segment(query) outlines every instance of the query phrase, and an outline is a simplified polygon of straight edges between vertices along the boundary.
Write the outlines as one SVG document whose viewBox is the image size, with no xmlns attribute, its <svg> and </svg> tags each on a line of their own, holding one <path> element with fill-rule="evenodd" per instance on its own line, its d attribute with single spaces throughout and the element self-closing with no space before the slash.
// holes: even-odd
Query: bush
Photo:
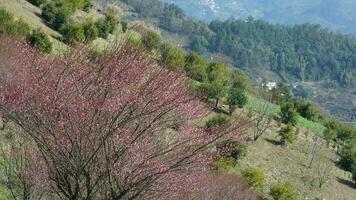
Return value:
<svg viewBox="0 0 356 200">
<path fill-rule="evenodd" d="M 294 107 L 293 103 L 289 102 L 287 102 L 281 106 L 280 118 L 282 123 L 289 124 L 293 125 L 293 126 L 297 124 L 297 120 L 298 116 L 296 109 Z"/>
<path fill-rule="evenodd" d="M 181 69 L 184 67 L 185 61 L 185 55 L 183 51 L 170 45 L 171 44 L 165 44 L 161 46 L 162 63 L 168 67 L 176 69 Z"/>
<path fill-rule="evenodd" d="M 142 42 L 145 48 L 149 49 L 150 50 L 157 49 L 159 48 L 161 43 L 161 39 L 159 35 L 156 33 L 152 31 L 149 31 L 145 33 L 142 38 Z"/>
<path fill-rule="evenodd" d="M 264 184 L 265 179 L 264 174 L 262 170 L 258 168 L 248 168 L 244 170 L 243 169 L 242 174 L 248 184 L 252 187 L 258 189 L 262 189 Z"/>
<path fill-rule="evenodd" d="M 114 16 L 110 15 L 108 15 L 104 18 L 102 18 L 98 20 L 95 24 L 99 32 L 99 37 L 106 39 L 107 38 L 109 34 L 111 34 L 115 31 L 117 24 L 117 22 Z"/>
<path fill-rule="evenodd" d="M 30 28 L 28 24 L 26 23 L 21 19 L 15 21 L 14 18 L 13 14 L 9 13 L 7 10 L 1 7 L 0 8 L 0 33 L 9 34 L 7 35 L 23 37 L 29 34 L 30 30 Z"/>
<path fill-rule="evenodd" d="M 317 107 L 311 103 L 310 102 L 306 102 L 300 99 L 293 99 L 292 101 L 297 112 L 303 117 L 307 119 L 312 121 L 316 121 L 318 118 L 320 114 L 320 113 Z"/>
<path fill-rule="evenodd" d="M 39 29 L 36 29 L 38 30 L 34 30 L 28 37 L 27 40 L 30 45 L 35 47 L 39 49 L 41 51 L 46 53 L 50 53 L 52 50 L 52 44 L 49 38 L 44 32 Z"/>
<path fill-rule="evenodd" d="M 85 39 L 86 39 L 84 30 L 82 24 L 76 23 L 72 23 L 64 26 L 60 29 L 60 33 L 62 34 L 63 38 L 63 39 L 67 44 L 71 44 L 72 45 L 77 43 L 81 43 L 85 41 Z"/>
<path fill-rule="evenodd" d="M 126 22 L 121 22 L 122 32 L 125 33 L 127 32 L 128 28 L 128 23 Z"/>
<path fill-rule="evenodd" d="M 231 140 L 226 140 L 222 142 L 218 144 L 217 143 L 217 148 L 218 152 L 221 157 L 233 158 L 236 160 L 238 160 L 246 156 L 247 154 L 247 146 L 237 141 Z"/>
<path fill-rule="evenodd" d="M 83 28 L 85 37 L 85 42 L 90 42 L 94 40 L 98 37 L 99 33 L 99 32 L 95 24 L 91 21 L 87 21 L 83 24 Z"/>
<path fill-rule="evenodd" d="M 43 8 L 42 9 L 42 17 L 52 28 L 56 30 L 60 30 L 64 25 L 68 23 L 71 15 L 75 12 L 75 8 L 73 4 L 69 3 L 64 0 L 54 0 L 49 3 L 45 4 Z"/>
<path fill-rule="evenodd" d="M 289 143 L 293 143 L 296 139 L 296 134 L 293 129 L 293 125 L 292 127 L 289 123 L 286 127 L 284 127 L 278 132 L 280 137 L 282 138 L 280 139 L 283 144 Z"/>
<path fill-rule="evenodd" d="M 34 5 L 39 7 L 40 6 L 43 4 L 47 3 L 47 0 L 26 0 L 29 2 Z"/>
<path fill-rule="evenodd" d="M 239 108 L 243 108 L 247 103 L 248 99 L 246 93 L 245 95 L 245 90 L 241 88 L 236 88 L 232 87 L 228 90 L 227 99 L 227 104 L 229 105 L 230 113 L 231 114 L 234 110 L 237 105 Z"/>
<path fill-rule="evenodd" d="M 231 158 L 222 157 L 221 157 L 214 159 L 214 160 L 212 164 L 212 169 L 215 170 L 222 170 L 226 171 L 235 167 L 237 163 L 236 159 L 229 157 Z"/>
<path fill-rule="evenodd" d="M 284 183 L 278 182 L 277 184 L 273 185 L 270 189 L 269 195 L 271 195 L 273 199 L 274 200 L 297 200 L 297 196 L 292 185 L 289 183 Z"/>
<path fill-rule="evenodd" d="M 211 127 L 225 124 L 229 122 L 230 118 L 227 116 L 223 114 L 220 114 L 213 116 L 211 119 L 207 120 L 206 125 L 207 128 L 211 128 Z"/>
<path fill-rule="evenodd" d="M 356 147 L 344 147 L 340 155 L 341 157 L 340 164 L 342 168 L 348 171 L 353 171 L 351 170 L 356 169 Z"/>
<path fill-rule="evenodd" d="M 206 70 L 207 64 L 204 58 L 202 57 L 196 53 L 192 52 L 191 52 L 187 55 L 186 55 L 184 68 L 188 76 L 193 79 L 197 81 L 202 82 L 206 79 Z"/>
</svg>

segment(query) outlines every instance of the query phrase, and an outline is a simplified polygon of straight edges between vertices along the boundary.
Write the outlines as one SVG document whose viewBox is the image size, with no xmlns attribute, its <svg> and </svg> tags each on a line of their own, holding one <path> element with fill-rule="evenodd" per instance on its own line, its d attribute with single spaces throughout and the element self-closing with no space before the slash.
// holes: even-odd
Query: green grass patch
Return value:
<svg viewBox="0 0 356 200">
<path fill-rule="evenodd" d="M 268 113 L 267 113 L 269 117 L 273 117 L 278 116 L 278 115 L 280 111 L 280 106 L 271 103 L 264 100 L 251 95 L 248 95 L 248 102 L 246 106 L 246 108 L 256 112 L 260 112 L 267 103 L 268 105 Z M 322 135 L 326 128 L 321 124 L 316 122 L 311 121 L 300 116 L 298 118 L 298 126 L 302 127 L 303 128 L 316 134 Z"/>
</svg>

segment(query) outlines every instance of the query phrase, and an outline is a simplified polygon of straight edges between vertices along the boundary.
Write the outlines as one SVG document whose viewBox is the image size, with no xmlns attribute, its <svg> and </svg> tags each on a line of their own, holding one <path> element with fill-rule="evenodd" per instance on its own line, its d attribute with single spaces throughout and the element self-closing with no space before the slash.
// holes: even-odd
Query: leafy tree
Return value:
<svg viewBox="0 0 356 200">
<path fill-rule="evenodd" d="M 160 49 L 159 48 L 161 44 L 161 39 L 159 35 L 156 32 L 152 31 L 147 31 L 142 37 L 142 42 L 145 48 L 150 49 L 148 50 L 158 49 Z"/>
<path fill-rule="evenodd" d="M 279 105 L 281 105 L 288 102 L 290 100 L 291 96 L 290 91 L 287 86 L 282 83 L 278 83 L 277 86 L 278 87 L 273 88 L 271 92 L 272 94 L 272 101 Z"/>
<path fill-rule="evenodd" d="M 204 82 L 202 81 L 206 79 L 206 70 L 207 64 L 204 58 L 201 57 L 201 56 L 194 52 L 190 52 L 190 53 L 186 55 L 185 60 L 185 64 L 184 68 L 187 73 L 189 77 L 197 81 Z"/>
<path fill-rule="evenodd" d="M 37 29 L 33 31 L 27 38 L 28 43 L 32 46 L 37 48 L 41 51 L 46 53 L 50 53 L 52 50 L 52 44 L 47 34 L 45 33 L 40 29 Z"/>
<path fill-rule="evenodd" d="M 299 114 L 303 117 L 309 120 L 315 121 L 316 120 L 317 120 L 320 114 L 319 111 L 316 106 L 309 102 L 306 102 L 300 99 L 293 99 L 292 101 L 294 105 L 294 106 Z"/>
<path fill-rule="evenodd" d="M 161 48 L 161 56 L 162 56 L 161 60 L 163 64 L 164 65 L 171 68 L 177 69 L 181 69 L 184 67 L 185 61 L 185 55 L 183 51 L 170 45 L 171 44 L 163 44 Z"/>
<path fill-rule="evenodd" d="M 293 126 L 289 124 L 287 126 L 280 129 L 278 133 L 280 137 L 280 140 L 283 144 L 292 143 L 296 140 L 296 134 L 293 129 Z"/>
<path fill-rule="evenodd" d="M 289 124 L 293 125 L 293 126 L 297 124 L 298 116 L 296 109 L 295 109 L 293 104 L 291 102 L 287 102 L 281 106 L 280 118 L 282 123 Z"/>
<path fill-rule="evenodd" d="M 230 113 L 231 115 L 237 105 L 239 108 L 243 108 L 247 103 L 248 100 L 247 95 L 246 95 L 244 90 L 240 88 L 230 88 L 227 93 L 227 102 L 229 106 Z"/>
<path fill-rule="evenodd" d="M 84 33 L 85 37 L 85 42 L 90 42 L 94 40 L 98 37 L 99 33 L 99 32 L 95 24 L 96 23 L 94 23 L 90 20 L 86 21 L 83 25 L 82 24 Z"/>
<path fill-rule="evenodd" d="M 263 172 L 261 169 L 257 168 L 248 168 L 244 170 L 243 169 L 242 174 L 246 181 L 251 187 L 261 190 L 263 187 L 265 181 L 265 177 Z"/>
<path fill-rule="evenodd" d="M 110 34 L 112 34 L 115 30 L 117 26 L 117 21 L 115 17 L 111 15 L 106 15 L 106 17 L 100 19 L 95 23 L 99 32 L 99 37 L 106 39 L 109 35 Z"/>
<path fill-rule="evenodd" d="M 69 3 L 65 0 L 53 0 L 43 6 L 41 15 L 44 20 L 53 28 L 56 30 L 61 30 L 62 26 L 68 23 L 71 16 L 75 11 L 75 8 L 72 3 L 69 2 Z"/>
<path fill-rule="evenodd" d="M 286 183 L 278 182 L 270 188 L 269 196 L 270 194 L 274 200 L 296 200 L 298 199 L 293 187 L 290 183 Z"/>
<path fill-rule="evenodd" d="M 208 65 L 208 66 L 206 70 L 207 76 L 206 80 L 204 84 L 203 88 L 207 91 L 208 97 L 215 99 L 215 109 L 216 107 L 217 109 L 220 98 L 224 96 L 226 91 L 226 86 L 228 82 L 228 77 L 227 73 L 226 68 L 223 63 L 213 62 Z"/>
<path fill-rule="evenodd" d="M 65 42 L 72 45 L 79 43 L 83 43 L 85 41 L 86 37 L 85 32 L 83 28 L 83 25 L 79 23 L 70 23 L 64 26 L 60 29 L 60 33 L 61 33 Z"/>
</svg>

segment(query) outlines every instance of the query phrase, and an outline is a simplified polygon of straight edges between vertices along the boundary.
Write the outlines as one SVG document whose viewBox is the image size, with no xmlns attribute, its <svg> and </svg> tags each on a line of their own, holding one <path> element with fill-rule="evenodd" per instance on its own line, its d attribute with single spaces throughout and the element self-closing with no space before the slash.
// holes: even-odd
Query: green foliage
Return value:
<svg viewBox="0 0 356 200">
<path fill-rule="evenodd" d="M 240 88 L 234 88 L 232 87 L 228 90 L 227 95 L 227 101 L 226 99 L 228 106 L 229 104 L 230 113 L 232 113 L 237 105 L 239 108 L 243 108 L 247 103 L 248 100 L 247 95 L 246 95 L 244 90 Z"/>
<path fill-rule="evenodd" d="M 212 169 L 215 170 L 221 170 L 226 171 L 231 169 L 235 167 L 237 163 L 236 159 L 235 159 L 231 157 L 218 157 L 217 159 L 216 157 L 212 163 Z"/>
<path fill-rule="evenodd" d="M 293 187 L 290 183 L 284 183 L 278 182 L 277 184 L 273 185 L 270 189 L 269 194 L 273 199 L 274 200 L 296 200 L 298 199 Z"/>
<path fill-rule="evenodd" d="M 99 32 L 99 37 L 106 39 L 107 39 L 108 36 L 114 32 L 117 26 L 117 21 L 114 16 L 110 15 L 108 15 L 104 18 L 102 18 L 98 20 L 95 24 Z"/>
<path fill-rule="evenodd" d="M 248 168 L 244 170 L 243 169 L 242 174 L 248 184 L 252 187 L 256 189 L 257 189 L 261 190 L 263 187 L 265 181 L 265 177 L 263 172 L 261 169 L 257 168 Z"/>
<path fill-rule="evenodd" d="M 53 0 L 43 6 L 42 11 L 42 17 L 50 26 L 56 30 L 60 30 L 62 26 L 68 23 L 71 15 L 75 12 L 75 7 L 73 3 L 67 2 L 69 0 Z"/>
<path fill-rule="evenodd" d="M 13 14 L 9 13 L 5 8 L 0 7 L 0 33 L 3 33 L 12 36 L 16 36 L 23 37 L 29 34 L 30 30 L 30 28 L 28 24 L 26 23 L 21 19 L 15 20 Z"/>
<path fill-rule="evenodd" d="M 128 28 L 128 23 L 124 21 L 122 23 L 121 21 L 122 32 L 125 33 L 127 32 Z"/>
<path fill-rule="evenodd" d="M 161 43 L 161 39 L 159 35 L 156 32 L 152 31 L 147 31 L 142 37 L 142 42 L 145 48 L 150 49 L 148 50 L 158 49 L 160 47 Z"/>
<path fill-rule="evenodd" d="M 47 3 L 47 0 L 26 0 L 29 2 L 34 5 L 39 7 L 40 6 L 43 4 Z"/>
<path fill-rule="evenodd" d="M 293 103 L 289 102 L 287 102 L 281 106 L 280 119 L 282 123 L 289 124 L 293 125 L 293 126 L 297 124 L 298 114 L 295 108 L 294 107 Z"/>
<path fill-rule="evenodd" d="M 186 55 L 185 60 L 185 64 L 184 68 L 188 76 L 193 79 L 201 82 L 206 79 L 206 70 L 207 64 L 204 58 L 194 52 L 190 52 L 190 53 Z"/>
<path fill-rule="evenodd" d="M 228 76 L 226 68 L 224 64 L 216 62 L 212 62 L 207 66 L 206 71 L 207 77 L 203 85 L 203 89 L 209 98 L 212 98 L 216 100 L 215 107 L 219 106 L 218 105 L 218 102 L 220 98 L 224 96 L 226 91 L 226 86 L 228 82 Z"/>
<path fill-rule="evenodd" d="M 342 151 L 340 155 L 341 157 L 340 164 L 344 169 L 353 172 L 351 171 L 356 170 L 356 147 L 345 147 Z"/>
<path fill-rule="evenodd" d="M 208 128 L 212 128 L 210 127 L 222 125 L 227 123 L 231 120 L 230 119 L 227 115 L 221 114 L 216 114 L 218 115 L 214 115 L 213 117 L 208 120 L 207 119 L 206 126 Z"/>
<path fill-rule="evenodd" d="M 293 128 L 294 127 L 289 124 L 288 125 L 280 129 L 278 133 L 280 137 L 280 141 L 284 144 L 288 143 L 292 143 L 296 140 L 296 136 L 297 136 Z"/>
<path fill-rule="evenodd" d="M 246 156 L 247 154 L 247 146 L 237 141 L 231 140 L 226 140 L 217 144 L 217 148 L 218 152 L 221 157 L 225 157 L 229 158 L 229 157 L 233 158 L 238 161 L 240 159 Z"/>
<path fill-rule="evenodd" d="M 300 115 L 305 118 L 312 121 L 316 121 L 318 118 L 320 114 L 320 113 L 317 107 L 311 103 L 309 102 L 305 102 L 304 100 L 298 99 L 293 99 L 292 101 L 296 110 L 299 114 Z"/>
<path fill-rule="evenodd" d="M 282 83 L 278 83 L 277 86 L 278 87 L 273 88 L 271 92 L 272 97 L 271 101 L 279 105 L 283 104 L 289 101 L 291 97 L 290 91 L 288 87 Z"/>
<path fill-rule="evenodd" d="M 99 32 L 95 24 L 96 23 L 94 23 L 90 20 L 87 21 L 82 25 L 83 27 L 85 38 L 85 42 L 90 42 L 94 40 L 98 37 L 99 33 Z"/>
<path fill-rule="evenodd" d="M 47 34 L 45 34 L 41 29 L 37 29 L 33 31 L 27 38 L 28 43 L 32 46 L 37 48 L 41 51 L 45 53 L 50 53 L 52 50 L 52 44 Z"/>
<path fill-rule="evenodd" d="M 65 42 L 72 45 L 79 43 L 83 43 L 85 40 L 85 33 L 83 27 L 83 25 L 79 23 L 69 23 L 71 24 L 67 24 L 60 29 L 60 33 L 61 33 Z"/>
<path fill-rule="evenodd" d="M 181 69 L 184 67 L 185 61 L 185 55 L 183 51 L 170 45 L 170 44 L 166 44 L 168 43 L 162 45 L 161 50 L 162 62 L 165 66 L 176 69 Z"/>
</svg>

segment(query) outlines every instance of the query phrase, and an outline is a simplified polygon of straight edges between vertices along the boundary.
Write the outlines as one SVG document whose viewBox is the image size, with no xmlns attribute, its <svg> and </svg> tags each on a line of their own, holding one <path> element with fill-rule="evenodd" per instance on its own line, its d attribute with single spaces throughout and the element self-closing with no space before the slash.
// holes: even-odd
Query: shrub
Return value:
<svg viewBox="0 0 356 200">
<path fill-rule="evenodd" d="M 63 26 L 60 30 L 61 35 L 62 33 L 63 39 L 67 44 L 71 44 L 72 45 L 77 43 L 81 43 L 85 41 L 85 33 L 83 27 L 83 25 L 78 23 L 73 23 Z"/>
<path fill-rule="evenodd" d="M 243 175 L 247 183 L 252 187 L 258 189 L 262 189 L 264 184 L 265 179 L 264 174 L 262 170 L 258 168 L 248 168 L 242 171 L 242 175 Z"/>
<path fill-rule="evenodd" d="M 344 147 L 340 155 L 341 157 L 340 164 L 344 169 L 348 171 L 352 171 L 354 167 L 356 170 L 356 147 Z"/>
<path fill-rule="evenodd" d="M 111 35 L 115 30 L 117 25 L 117 21 L 114 16 L 110 15 L 108 15 L 104 18 L 102 18 L 98 20 L 95 24 L 99 32 L 99 37 L 106 39 L 110 33 Z"/>
<path fill-rule="evenodd" d="M 236 88 L 232 87 L 228 90 L 227 99 L 227 104 L 229 105 L 230 113 L 231 114 L 234 110 L 236 106 L 240 108 L 243 108 L 247 103 L 248 99 L 246 94 L 245 93 L 244 89 L 240 88 Z"/>
<path fill-rule="evenodd" d="M 225 157 L 231 157 L 235 159 L 236 160 L 238 160 L 246 156 L 247 154 L 247 146 L 237 141 L 231 140 L 226 140 L 218 144 L 217 145 L 217 149 L 220 156 Z"/>
<path fill-rule="evenodd" d="M 63 25 L 68 23 L 71 15 L 75 12 L 75 7 L 71 4 L 67 2 L 64 0 L 54 0 L 49 3 L 45 4 L 43 8 L 42 9 L 42 17 L 52 28 L 56 30 L 60 30 L 60 29 Z"/>
<path fill-rule="evenodd" d="M 217 157 L 219 158 L 215 158 L 212 164 L 212 169 L 215 170 L 221 170 L 226 171 L 231 169 L 235 167 L 237 163 L 236 159 L 235 159 L 231 157 Z"/>
<path fill-rule="evenodd" d="M 296 200 L 297 198 L 297 196 L 292 185 L 289 183 L 284 183 L 278 182 L 277 184 L 273 185 L 270 189 L 269 195 L 271 195 L 273 199 L 274 200 Z"/>
<path fill-rule="evenodd" d="M 121 22 L 122 32 L 125 33 L 127 32 L 128 28 L 128 23 L 126 22 Z"/>
<path fill-rule="evenodd" d="M 206 79 L 206 70 L 207 64 L 204 58 L 203 58 L 199 55 L 197 53 L 191 52 L 190 53 L 186 55 L 184 68 L 188 76 L 193 79 L 197 81 L 201 82 Z"/>
<path fill-rule="evenodd" d="M 293 125 L 292 127 L 289 123 L 288 125 L 280 129 L 278 133 L 281 138 L 282 139 L 280 139 L 283 144 L 289 143 L 293 143 L 294 142 L 296 138 L 296 134 L 293 129 Z"/>
<path fill-rule="evenodd" d="M 47 0 L 26 0 L 29 2 L 34 5 L 39 7 L 40 6 L 43 4 L 47 3 Z"/>
<path fill-rule="evenodd" d="M 211 119 L 207 120 L 206 125 L 207 128 L 212 128 L 210 127 L 222 125 L 228 123 L 230 119 L 229 117 L 223 114 L 220 114 L 213 116 Z"/>
<path fill-rule="evenodd" d="M 36 47 L 37 48 L 41 51 L 46 53 L 50 53 L 52 50 L 52 44 L 48 36 L 42 30 L 38 29 L 36 30 L 34 30 L 27 38 L 28 43 L 32 46 Z"/>
<path fill-rule="evenodd" d="M 14 16 L 5 9 L 1 7 L 0 8 L 0 33 L 8 34 L 9 35 L 14 36 L 18 36 L 22 37 L 25 36 L 30 33 L 30 28 L 28 24 L 23 21 L 22 19 L 14 20 Z"/>
<path fill-rule="evenodd" d="M 160 46 L 161 40 L 160 36 L 156 33 L 152 31 L 147 31 L 142 37 L 142 42 L 145 48 L 150 49 L 148 50 L 158 49 Z"/>
<path fill-rule="evenodd" d="M 170 45 L 171 44 L 163 44 L 161 48 L 162 63 L 168 67 L 176 69 L 180 69 L 184 67 L 185 61 L 185 55 L 183 51 Z"/>
<path fill-rule="evenodd" d="M 281 106 L 280 118 L 282 123 L 289 124 L 293 125 L 293 126 L 297 124 L 297 119 L 298 115 L 296 109 L 294 107 L 293 103 L 289 102 L 287 102 Z"/>
<path fill-rule="evenodd" d="M 87 21 L 83 24 L 83 28 L 85 37 L 85 42 L 90 42 L 94 40 L 98 37 L 99 33 L 99 32 L 95 24 L 91 21 Z"/>
</svg>

